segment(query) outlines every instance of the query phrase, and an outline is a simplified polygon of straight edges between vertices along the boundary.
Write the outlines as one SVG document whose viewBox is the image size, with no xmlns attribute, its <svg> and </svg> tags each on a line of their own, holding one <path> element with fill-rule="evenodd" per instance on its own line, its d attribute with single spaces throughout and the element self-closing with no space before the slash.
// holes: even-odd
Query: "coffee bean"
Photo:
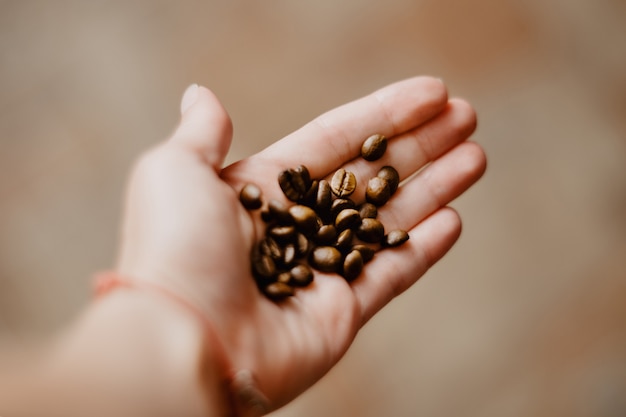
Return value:
<svg viewBox="0 0 626 417">
<path fill-rule="evenodd" d="M 396 169 L 390 166 L 385 166 L 381 168 L 377 174 L 377 177 L 382 178 L 387 181 L 390 190 L 390 194 L 393 195 L 396 191 L 398 187 L 400 180 L 399 174 Z"/>
<path fill-rule="evenodd" d="M 270 256 L 264 255 L 259 255 L 254 257 L 252 264 L 253 269 L 253 273 L 258 277 L 262 279 L 268 280 L 274 277 L 276 273 L 276 268 L 275 263 Z"/>
<path fill-rule="evenodd" d="M 368 243 L 377 243 L 381 241 L 385 234 L 384 227 L 382 223 L 378 219 L 366 218 L 362 219 L 361 223 L 356 231 L 356 236 L 361 240 Z"/>
<path fill-rule="evenodd" d="M 303 205 L 294 205 L 289 208 L 289 213 L 293 219 L 296 226 L 298 230 L 307 236 L 311 236 L 317 231 L 318 227 L 317 215 L 314 210 L 307 206 Z"/>
<path fill-rule="evenodd" d="M 338 231 L 341 231 L 345 229 L 351 229 L 357 227 L 361 221 L 361 218 L 358 211 L 352 208 L 346 208 L 337 214 L 335 221 L 335 226 Z"/>
<path fill-rule="evenodd" d="M 347 281 L 351 281 L 357 278 L 361 272 L 364 264 L 361 253 L 357 250 L 353 250 L 346 256 L 343 265 L 343 271 L 342 275 Z"/>
<path fill-rule="evenodd" d="M 309 285 L 313 281 L 314 277 L 313 272 L 309 266 L 304 264 L 300 264 L 295 266 L 289 271 L 291 278 L 290 284 L 295 286 L 299 286 L 301 287 Z"/>
<path fill-rule="evenodd" d="M 293 263 L 295 261 L 296 255 L 296 249 L 294 244 L 287 244 L 284 248 L 283 252 L 283 256 L 281 262 L 283 266 L 290 267 Z"/>
<path fill-rule="evenodd" d="M 296 255 L 297 259 L 298 258 L 305 256 L 308 252 L 310 248 L 310 243 L 307 237 L 305 236 L 301 233 L 297 233 L 295 241 Z"/>
<path fill-rule="evenodd" d="M 338 236 L 334 246 L 342 253 L 347 253 L 350 249 L 352 245 L 352 242 L 354 238 L 354 232 L 350 229 L 345 229 Z"/>
<path fill-rule="evenodd" d="M 278 282 L 286 284 L 290 284 L 290 283 L 292 280 L 292 276 L 290 271 L 286 271 L 278 274 L 276 278 L 276 282 Z"/>
<path fill-rule="evenodd" d="M 296 234 L 296 230 L 294 226 L 274 226 L 269 229 L 267 233 L 270 236 L 280 243 L 284 243 L 290 241 L 294 238 Z"/>
<path fill-rule="evenodd" d="M 364 263 L 366 263 L 370 261 L 374 257 L 375 253 L 375 249 L 369 246 L 361 244 L 357 244 L 352 246 L 352 250 L 358 250 L 361 254 Z"/>
<path fill-rule="evenodd" d="M 330 212 L 333 220 L 339 213 L 345 209 L 353 209 L 357 206 L 352 199 L 337 198 L 332 201 Z"/>
<path fill-rule="evenodd" d="M 279 301 L 287 298 L 293 296 L 294 292 L 293 288 L 289 285 L 285 283 L 281 282 L 274 282 L 265 286 L 263 289 L 264 294 L 269 298 L 275 301 Z"/>
<path fill-rule="evenodd" d="M 404 243 L 409 240 L 409 236 L 407 232 L 403 230 L 392 230 L 384 237 L 382 243 L 384 247 L 396 247 Z"/>
<path fill-rule="evenodd" d="M 259 209 L 262 205 L 262 193 L 260 188 L 254 184 L 248 183 L 241 189 L 239 197 L 241 202 L 246 209 L 251 210 Z"/>
<path fill-rule="evenodd" d="M 275 261 L 280 261 L 283 257 L 283 250 L 273 238 L 269 237 L 265 237 L 264 239 L 259 242 L 258 246 L 260 254 L 268 256 Z"/>
<path fill-rule="evenodd" d="M 289 225 L 293 223 L 293 219 L 289 213 L 288 206 L 281 201 L 274 199 L 269 199 L 267 207 L 271 220 L 275 220 L 280 225 Z"/>
<path fill-rule="evenodd" d="M 320 216 L 330 211 L 331 204 L 332 200 L 332 193 L 330 183 L 323 179 L 319 181 L 318 188 L 315 205 L 314 207 Z"/>
<path fill-rule="evenodd" d="M 340 251 L 333 247 L 327 246 L 319 246 L 314 248 L 310 256 L 310 264 L 315 268 L 323 272 L 335 272 L 339 271 L 343 260 Z"/>
<path fill-rule="evenodd" d="M 315 209 L 315 204 L 317 199 L 317 195 L 319 188 L 319 180 L 312 180 L 310 186 L 304 195 L 300 202 L 302 204 Z"/>
<path fill-rule="evenodd" d="M 288 199 L 295 202 L 303 198 L 310 186 L 310 178 L 308 170 L 305 166 L 300 166 L 295 169 L 288 169 L 281 172 L 278 177 L 279 184 L 283 192 Z"/>
<path fill-rule="evenodd" d="M 357 181 L 355 175 L 351 172 L 342 168 L 337 170 L 333 176 L 330 183 L 332 192 L 338 197 L 343 198 L 350 196 L 355 190 Z"/>
<path fill-rule="evenodd" d="M 385 152 L 387 147 L 387 140 L 383 135 L 379 134 L 375 134 L 367 138 L 362 145 L 361 151 L 361 155 L 365 160 L 369 161 L 373 161 L 377 160 L 381 158 Z"/>
<path fill-rule="evenodd" d="M 376 218 L 378 213 L 377 211 L 377 207 L 375 205 L 366 202 L 361 204 L 358 208 L 360 216 L 362 219 L 367 218 Z"/>
<path fill-rule="evenodd" d="M 391 196 L 391 193 L 387 181 L 382 178 L 378 177 L 374 177 L 369 180 L 366 190 L 366 198 L 367 202 L 371 203 L 379 207 L 383 205 L 388 201 Z"/>
<path fill-rule="evenodd" d="M 317 232 L 314 239 L 317 244 L 322 245 L 327 245 L 331 244 L 336 240 L 337 236 L 337 230 L 334 225 L 322 225 Z"/>
</svg>

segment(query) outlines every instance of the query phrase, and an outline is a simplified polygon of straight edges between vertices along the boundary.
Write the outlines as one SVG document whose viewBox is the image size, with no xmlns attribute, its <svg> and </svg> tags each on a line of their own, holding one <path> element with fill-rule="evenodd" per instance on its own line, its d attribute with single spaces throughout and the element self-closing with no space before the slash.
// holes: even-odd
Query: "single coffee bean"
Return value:
<svg viewBox="0 0 626 417">
<path fill-rule="evenodd" d="M 288 169 L 281 172 L 278 177 L 278 181 L 281 188 L 286 197 L 290 200 L 296 202 L 303 198 L 310 186 L 310 176 L 307 168 L 302 165 L 294 169 Z"/>
<path fill-rule="evenodd" d="M 352 242 L 354 238 L 354 234 L 353 230 L 349 229 L 344 229 L 338 236 L 334 246 L 342 253 L 347 253 L 350 249 L 352 245 Z"/>
<path fill-rule="evenodd" d="M 396 191 L 399 185 L 400 181 L 399 174 L 396 169 L 390 166 L 385 166 L 381 168 L 377 174 L 377 177 L 385 179 L 387 182 L 390 190 L 390 194 L 393 195 Z"/>
<path fill-rule="evenodd" d="M 315 205 L 319 188 L 319 180 L 312 180 L 310 186 L 299 203 L 315 209 Z"/>
<path fill-rule="evenodd" d="M 378 177 L 374 177 L 369 180 L 366 190 L 366 198 L 367 202 L 371 203 L 379 207 L 383 205 L 388 201 L 391 196 L 390 190 L 387 181 L 382 178 Z"/>
<path fill-rule="evenodd" d="M 358 250 L 361 254 L 364 263 L 366 263 L 370 261 L 374 257 L 375 253 L 375 249 L 369 246 L 361 244 L 357 244 L 352 246 L 352 250 Z"/>
<path fill-rule="evenodd" d="M 253 274 L 258 278 L 266 280 L 273 279 L 276 273 L 276 268 L 275 263 L 270 256 L 264 255 L 259 255 L 254 257 L 252 264 Z"/>
<path fill-rule="evenodd" d="M 284 248 L 283 252 L 283 256 L 281 262 L 283 266 L 290 267 L 294 262 L 296 258 L 296 249 L 294 244 L 287 244 Z"/>
<path fill-rule="evenodd" d="M 361 240 L 368 243 L 379 243 L 385 234 L 384 226 L 379 220 L 370 218 L 362 219 L 361 223 L 356 230 L 356 236 Z"/>
<path fill-rule="evenodd" d="M 258 246 L 260 254 L 268 256 L 275 261 L 280 261 L 283 257 L 283 250 L 273 238 L 267 236 L 259 242 Z"/>
<path fill-rule="evenodd" d="M 362 219 L 367 218 L 376 218 L 378 213 L 377 211 L 377 207 L 375 205 L 366 202 L 361 204 L 358 208 L 360 216 Z"/>
<path fill-rule="evenodd" d="M 337 198 L 332 201 L 330 211 L 333 221 L 341 211 L 345 209 L 353 209 L 357 206 L 352 199 L 346 198 Z"/>
<path fill-rule="evenodd" d="M 311 236 L 317 231 L 318 227 L 317 215 L 314 210 L 307 206 L 303 205 L 294 205 L 289 208 L 289 212 L 298 230 L 307 236 Z"/>
<path fill-rule="evenodd" d="M 285 271 L 280 273 L 279 273 L 276 278 L 276 282 L 278 282 L 286 284 L 290 284 L 291 280 L 292 280 L 292 276 L 290 271 Z"/>
<path fill-rule="evenodd" d="M 318 188 L 315 205 L 314 208 L 322 218 L 322 215 L 329 212 L 331 207 L 332 199 L 332 193 L 330 183 L 323 179 L 319 181 Z"/>
<path fill-rule="evenodd" d="M 265 286 L 263 289 L 264 294 L 269 298 L 275 301 L 279 301 L 287 298 L 293 296 L 294 292 L 293 288 L 289 285 L 285 283 L 281 282 L 274 282 Z"/>
<path fill-rule="evenodd" d="M 296 234 L 296 230 L 294 226 L 290 226 L 284 225 L 286 226 L 275 226 L 270 228 L 267 232 L 267 234 L 280 243 L 283 243 L 287 242 L 292 241 Z"/>
<path fill-rule="evenodd" d="M 357 227 L 361 223 L 361 218 L 358 211 L 352 208 L 346 208 L 337 214 L 335 221 L 335 226 L 338 231 L 341 231 L 345 229 L 351 229 Z"/>
<path fill-rule="evenodd" d="M 337 170 L 330 181 L 332 193 L 341 198 L 344 198 L 349 196 L 355 191 L 357 183 L 355 175 L 351 172 L 342 168 Z"/>
<path fill-rule="evenodd" d="M 289 213 L 288 206 L 281 201 L 274 199 L 269 199 L 267 207 L 272 220 L 276 220 L 279 225 L 289 225 L 293 223 L 293 219 Z"/>
<path fill-rule="evenodd" d="M 342 266 L 343 260 L 342 256 L 339 250 L 330 246 L 317 246 L 311 253 L 309 263 L 316 269 L 323 272 L 338 272 Z"/>
<path fill-rule="evenodd" d="M 337 230 L 334 225 L 322 225 L 317 232 L 314 239 L 318 245 L 330 245 L 336 240 L 337 236 Z"/>
<path fill-rule="evenodd" d="M 395 247 L 399 246 L 409 240 L 409 235 L 406 231 L 402 230 L 392 230 L 383 238 L 382 245 L 385 247 Z"/>
<path fill-rule="evenodd" d="M 314 279 L 314 275 L 312 269 L 308 265 L 300 264 L 295 266 L 289 271 L 291 278 L 290 284 L 294 286 L 299 286 L 301 287 L 309 285 Z"/>
<path fill-rule="evenodd" d="M 357 250 L 354 250 L 346 255 L 343 265 L 343 271 L 342 275 L 347 281 L 351 281 L 357 278 L 361 272 L 364 264 L 361 253 Z"/>
<path fill-rule="evenodd" d="M 262 206 L 262 193 L 260 188 L 254 184 L 248 183 L 241 189 L 239 197 L 241 202 L 246 209 L 251 210 L 256 210 Z"/>
<path fill-rule="evenodd" d="M 295 241 L 296 255 L 297 258 L 303 257 L 307 254 L 309 250 L 311 245 L 308 238 L 304 235 L 301 233 L 297 233 Z"/>
<path fill-rule="evenodd" d="M 366 139 L 362 145 L 361 151 L 361 155 L 365 160 L 369 161 L 373 161 L 377 160 L 381 158 L 385 152 L 387 147 L 387 140 L 383 135 L 379 134 L 374 134 Z"/>
</svg>

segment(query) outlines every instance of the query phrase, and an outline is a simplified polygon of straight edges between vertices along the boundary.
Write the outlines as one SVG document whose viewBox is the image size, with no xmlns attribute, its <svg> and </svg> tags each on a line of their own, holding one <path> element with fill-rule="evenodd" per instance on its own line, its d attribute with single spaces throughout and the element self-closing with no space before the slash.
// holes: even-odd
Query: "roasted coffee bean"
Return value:
<svg viewBox="0 0 626 417">
<path fill-rule="evenodd" d="M 385 234 L 384 226 L 379 220 L 370 218 L 362 219 L 361 223 L 356 230 L 356 236 L 364 242 L 371 243 L 379 243 Z"/>
<path fill-rule="evenodd" d="M 288 169 L 281 172 L 278 177 L 279 184 L 283 192 L 288 199 L 295 202 L 303 198 L 310 186 L 310 178 L 308 170 L 302 165 L 295 169 Z"/>
<path fill-rule="evenodd" d="M 317 215 L 314 210 L 307 206 L 303 205 L 294 205 L 289 208 L 289 212 L 298 230 L 307 236 L 311 236 L 317 231 L 318 227 Z"/>
<path fill-rule="evenodd" d="M 269 237 L 266 237 L 260 241 L 258 245 L 259 250 L 260 254 L 270 256 L 275 262 L 283 258 L 283 250 L 273 238 Z"/>
<path fill-rule="evenodd" d="M 337 236 L 337 230 L 334 225 L 322 225 L 317 232 L 314 239 L 317 244 L 322 245 L 330 245 L 336 240 Z"/>
<path fill-rule="evenodd" d="M 332 200 L 332 195 L 330 183 L 323 179 L 319 181 L 318 188 L 315 205 L 314 207 L 320 216 L 330 211 Z"/>
<path fill-rule="evenodd" d="M 293 264 L 296 258 L 296 249 L 294 244 L 287 244 L 284 248 L 283 252 L 283 256 L 281 262 L 283 266 L 289 267 Z"/>
<path fill-rule="evenodd" d="M 361 155 L 365 160 L 369 161 L 373 161 L 377 160 L 381 158 L 385 152 L 387 147 L 387 140 L 383 135 L 379 134 L 374 134 L 366 139 L 362 145 L 361 151 Z"/>
<path fill-rule="evenodd" d="M 330 181 L 332 193 L 341 198 L 345 198 L 351 195 L 355 191 L 357 183 L 355 175 L 351 172 L 342 168 L 337 170 Z"/>
<path fill-rule="evenodd" d="M 378 177 L 372 177 L 368 182 L 366 190 L 366 198 L 367 202 L 371 203 L 379 207 L 383 205 L 388 201 L 391 196 L 391 193 L 387 181 L 382 178 Z"/>
<path fill-rule="evenodd" d="M 312 266 L 322 272 L 338 272 L 342 266 L 343 258 L 339 250 L 330 246 L 317 246 L 311 253 L 309 262 Z"/>
<path fill-rule="evenodd" d="M 296 230 L 294 226 L 284 225 L 286 226 L 276 226 L 272 227 L 268 230 L 267 234 L 280 243 L 283 243 L 291 241 L 295 238 L 296 234 Z"/>
<path fill-rule="evenodd" d="M 362 219 L 367 218 L 376 218 L 378 213 L 377 208 L 376 206 L 370 203 L 365 202 L 361 204 L 358 208 L 360 216 Z"/>
<path fill-rule="evenodd" d="M 290 284 L 290 283 L 292 280 L 292 276 L 290 271 L 285 271 L 280 273 L 279 273 L 276 278 L 276 282 L 280 282 L 286 284 Z"/>
<path fill-rule="evenodd" d="M 297 259 L 298 258 L 305 256 L 308 252 L 310 248 L 310 244 L 309 240 L 306 236 L 301 233 L 297 233 L 295 241 L 296 255 Z"/>
<path fill-rule="evenodd" d="M 361 272 L 364 264 L 361 253 L 357 250 L 354 250 L 347 254 L 343 264 L 343 268 L 342 275 L 347 281 L 351 281 L 357 278 Z"/>
<path fill-rule="evenodd" d="M 352 199 L 337 198 L 332 201 L 330 210 L 332 219 L 336 218 L 336 217 L 342 210 L 347 209 L 353 209 L 357 206 Z"/>
<path fill-rule="evenodd" d="M 354 232 L 350 229 L 344 229 L 339 235 L 335 243 L 335 247 L 342 253 L 347 253 L 350 249 L 352 245 L 352 242 L 354 238 Z"/>
<path fill-rule="evenodd" d="M 399 185 L 400 181 L 399 174 L 396 169 L 390 166 L 385 166 L 381 168 L 377 174 L 377 177 L 382 178 L 387 181 L 390 190 L 390 194 L 393 195 L 396 191 Z"/>
<path fill-rule="evenodd" d="M 352 246 L 352 250 L 358 250 L 361 254 L 364 263 L 366 263 L 370 261 L 374 257 L 375 253 L 375 249 L 369 246 L 361 244 L 357 244 Z"/>
<path fill-rule="evenodd" d="M 299 286 L 301 287 L 309 285 L 314 279 L 314 275 L 312 269 L 308 265 L 300 264 L 295 266 L 289 271 L 291 278 L 290 284 L 294 286 Z"/>
<path fill-rule="evenodd" d="M 346 208 L 337 214 L 335 221 L 335 226 L 338 231 L 341 231 L 345 229 L 351 229 L 357 227 L 361 223 L 361 218 L 358 211 L 352 208 Z"/>
<path fill-rule="evenodd" d="M 288 206 L 281 201 L 274 199 L 270 199 L 268 202 L 267 208 L 272 220 L 274 220 L 280 225 L 289 225 L 293 223 L 293 219 L 289 213 Z"/>
<path fill-rule="evenodd" d="M 276 274 L 276 268 L 275 263 L 270 256 L 264 255 L 258 255 L 254 257 L 252 264 L 253 272 L 256 277 L 266 280 L 274 278 Z"/>
<path fill-rule="evenodd" d="M 259 209 L 262 205 L 262 193 L 260 188 L 254 184 L 248 183 L 241 189 L 239 197 L 241 202 L 246 209 L 251 210 Z"/>
<path fill-rule="evenodd" d="M 299 203 L 315 209 L 315 204 L 317 199 L 317 195 L 319 188 L 319 180 L 312 180 L 310 186 Z"/>
<path fill-rule="evenodd" d="M 266 296 L 271 299 L 275 301 L 279 301 L 287 298 L 293 296 L 294 292 L 293 288 L 289 285 L 285 283 L 281 282 L 273 282 L 263 287 L 263 291 Z"/>
<path fill-rule="evenodd" d="M 383 238 L 382 243 L 384 247 L 396 247 L 404 243 L 409 240 L 409 236 L 407 232 L 403 230 L 392 230 Z"/>
</svg>

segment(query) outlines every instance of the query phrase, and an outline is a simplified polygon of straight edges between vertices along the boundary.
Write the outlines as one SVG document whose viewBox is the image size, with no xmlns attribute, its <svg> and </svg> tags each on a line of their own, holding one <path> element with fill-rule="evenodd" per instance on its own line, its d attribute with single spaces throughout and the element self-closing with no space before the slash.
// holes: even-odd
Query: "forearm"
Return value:
<svg viewBox="0 0 626 417">
<path fill-rule="evenodd" d="M 44 351 L 22 355 L 19 363 L 0 372 L 0 415 L 13 416 L 134 416 L 226 416 L 227 405 L 218 368 L 211 370 L 210 347 L 204 345 L 201 326 L 192 316 L 175 305 L 154 295 L 131 290 L 119 290 L 108 295 L 92 305 L 79 320 Z"/>
</svg>

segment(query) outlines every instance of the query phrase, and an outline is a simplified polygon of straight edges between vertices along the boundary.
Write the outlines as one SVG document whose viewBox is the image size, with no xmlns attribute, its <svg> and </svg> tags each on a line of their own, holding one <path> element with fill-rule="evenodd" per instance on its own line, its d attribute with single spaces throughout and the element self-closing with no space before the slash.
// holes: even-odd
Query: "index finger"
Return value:
<svg viewBox="0 0 626 417">
<path fill-rule="evenodd" d="M 255 156 L 270 160 L 283 169 L 302 164 L 306 166 L 313 177 L 323 177 L 359 155 L 362 142 L 372 134 L 380 133 L 389 138 L 415 128 L 431 119 L 445 109 L 448 97 L 446 88 L 442 81 L 435 78 L 422 76 L 408 79 L 386 86 L 364 97 L 343 105 L 321 115 L 298 130 L 267 148 Z"/>
</svg>

